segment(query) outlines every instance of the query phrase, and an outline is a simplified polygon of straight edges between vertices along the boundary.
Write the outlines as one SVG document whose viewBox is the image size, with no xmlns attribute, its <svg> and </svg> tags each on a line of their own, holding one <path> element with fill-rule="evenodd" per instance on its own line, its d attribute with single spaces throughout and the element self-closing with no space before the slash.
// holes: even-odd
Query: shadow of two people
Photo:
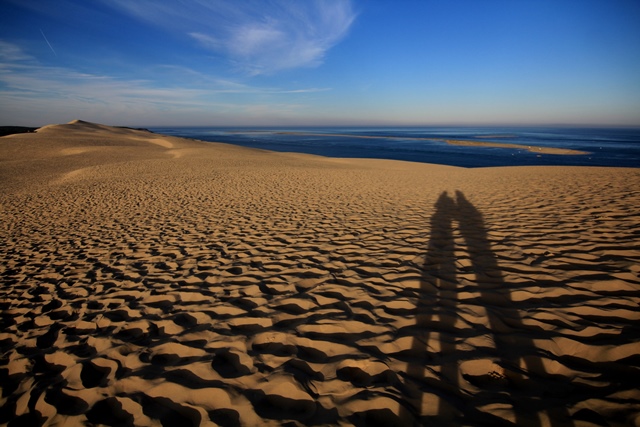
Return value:
<svg viewBox="0 0 640 427">
<path fill-rule="evenodd" d="M 461 191 L 457 191 L 454 198 L 444 191 L 438 198 L 430 224 L 430 238 L 424 265 L 420 299 L 416 307 L 416 332 L 413 337 L 411 352 L 414 358 L 407 366 L 406 377 L 417 385 L 407 401 L 415 417 L 423 422 L 432 417 L 453 422 L 463 422 L 467 420 L 494 425 L 573 425 L 562 403 L 544 396 L 545 382 L 535 381 L 547 374 L 530 332 L 524 324 L 499 267 L 496 254 L 492 250 L 483 216 Z M 465 391 L 461 381 L 465 374 L 459 370 L 461 363 L 481 358 L 492 360 L 498 372 L 487 372 L 480 384 L 473 385 L 484 390 L 473 394 Z M 464 268 L 465 278 L 471 271 L 475 279 L 472 287 L 459 284 L 456 260 L 456 237 L 466 251 L 469 259 Z M 493 404 L 511 406 L 511 421 L 482 411 L 478 407 Z M 485 311 L 474 323 L 463 328 L 458 327 L 464 320 L 458 315 L 463 305 L 473 305 L 472 313 Z M 464 339 L 486 335 L 493 346 L 469 351 L 469 346 L 461 347 Z M 437 395 L 436 399 L 423 400 L 426 394 Z M 434 348 L 439 347 L 439 352 L 429 351 L 430 341 Z M 467 292 L 464 300 L 459 299 L 459 292 Z M 540 413 L 546 413 L 547 421 L 541 420 Z M 469 293 L 475 296 L 469 300 Z"/>
</svg>

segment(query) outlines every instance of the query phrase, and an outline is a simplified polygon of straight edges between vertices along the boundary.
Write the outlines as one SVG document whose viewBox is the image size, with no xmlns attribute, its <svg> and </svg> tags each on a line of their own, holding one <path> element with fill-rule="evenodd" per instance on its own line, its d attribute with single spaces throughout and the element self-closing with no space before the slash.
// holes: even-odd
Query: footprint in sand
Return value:
<svg viewBox="0 0 640 427">
<path fill-rule="evenodd" d="M 509 386 L 509 381 L 503 368 L 491 360 L 484 359 L 482 360 L 472 360 L 463 362 L 460 366 L 462 377 L 470 383 L 482 389 L 491 388 L 501 388 Z"/>
</svg>

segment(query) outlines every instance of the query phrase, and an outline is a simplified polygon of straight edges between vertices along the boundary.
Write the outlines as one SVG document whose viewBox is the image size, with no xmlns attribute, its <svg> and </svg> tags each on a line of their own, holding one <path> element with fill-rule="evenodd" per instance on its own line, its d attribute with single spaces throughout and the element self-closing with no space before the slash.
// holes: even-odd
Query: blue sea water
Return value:
<svg viewBox="0 0 640 427">
<path fill-rule="evenodd" d="M 640 128 L 595 128 L 453 127 L 390 127 L 283 128 L 160 127 L 149 129 L 158 133 L 207 141 L 231 143 L 242 146 L 284 152 L 298 152 L 333 157 L 390 159 L 468 167 L 543 165 L 599 166 L 640 168 Z M 558 155 L 534 153 L 521 148 L 510 148 L 459 146 L 447 144 L 448 139 L 573 149 L 588 152 L 582 155 Z M 414 138 L 431 138 L 437 140 L 422 140 Z M 366 136 L 375 138 L 360 138 Z"/>
</svg>

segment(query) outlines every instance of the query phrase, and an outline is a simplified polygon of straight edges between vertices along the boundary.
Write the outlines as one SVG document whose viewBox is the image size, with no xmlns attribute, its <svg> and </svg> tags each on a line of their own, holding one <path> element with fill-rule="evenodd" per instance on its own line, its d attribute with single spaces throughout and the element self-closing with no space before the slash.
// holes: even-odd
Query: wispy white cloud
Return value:
<svg viewBox="0 0 640 427">
<path fill-rule="evenodd" d="M 65 122 L 75 118 L 100 121 L 108 120 L 115 124 L 152 125 L 181 123 L 186 124 L 226 124 L 232 120 L 250 122 L 293 115 L 306 108 L 290 96 L 329 90 L 322 88 L 306 88 L 292 89 L 272 87 L 256 87 L 213 76 L 181 66 L 169 65 L 151 67 L 145 78 L 126 79 L 111 75 L 87 73 L 64 67 L 43 65 L 15 44 L 0 41 L 0 116 L 6 124 L 20 124 L 35 117 L 41 117 L 39 125 L 51 122 Z M 183 80 L 176 82 L 175 76 L 180 76 Z"/>
<path fill-rule="evenodd" d="M 115 5 L 122 11 L 141 19 L 188 36 L 208 50 L 226 56 L 230 62 L 251 74 L 268 74 L 287 69 L 316 66 L 322 63 L 328 51 L 345 37 L 356 16 L 349 0 L 320 0 L 298 1 L 277 0 L 269 1 L 258 0 L 238 2 L 231 0 L 203 1 L 193 0 L 189 2 L 171 3 L 152 0 L 139 0 L 134 2 L 126 0 L 110 0 L 108 4 Z"/>
<path fill-rule="evenodd" d="M 24 52 L 18 45 L 6 41 L 0 40 L 0 63 L 5 62 L 11 62 L 29 60 L 33 58 Z"/>
</svg>

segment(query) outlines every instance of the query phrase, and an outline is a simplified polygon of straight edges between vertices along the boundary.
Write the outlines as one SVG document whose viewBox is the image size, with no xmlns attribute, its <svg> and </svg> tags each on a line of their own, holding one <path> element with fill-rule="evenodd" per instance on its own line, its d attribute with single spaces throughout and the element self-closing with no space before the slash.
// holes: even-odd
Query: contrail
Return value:
<svg viewBox="0 0 640 427">
<path fill-rule="evenodd" d="M 56 57 L 57 55 L 57 54 L 43 32 L 41 28 L 40 31 L 43 37 L 47 44 L 50 48 Z"/>
</svg>

